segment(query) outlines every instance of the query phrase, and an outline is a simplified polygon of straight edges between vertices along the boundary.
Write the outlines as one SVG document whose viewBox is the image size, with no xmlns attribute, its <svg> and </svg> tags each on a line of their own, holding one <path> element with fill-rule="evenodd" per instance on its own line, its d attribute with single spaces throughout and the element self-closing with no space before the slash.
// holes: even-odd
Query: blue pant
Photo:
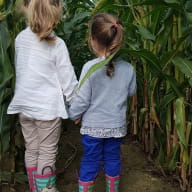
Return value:
<svg viewBox="0 0 192 192">
<path fill-rule="evenodd" d="M 81 161 L 80 168 L 80 177 L 79 179 L 84 182 L 91 181 L 93 181 L 102 167 L 102 162 L 104 163 L 103 166 L 105 173 L 106 174 L 111 177 L 114 177 L 119 175 L 121 170 L 120 146 L 122 142 L 123 138 L 97 138 L 86 135 L 83 135 L 82 138 L 83 151 L 84 153 Z"/>
</svg>

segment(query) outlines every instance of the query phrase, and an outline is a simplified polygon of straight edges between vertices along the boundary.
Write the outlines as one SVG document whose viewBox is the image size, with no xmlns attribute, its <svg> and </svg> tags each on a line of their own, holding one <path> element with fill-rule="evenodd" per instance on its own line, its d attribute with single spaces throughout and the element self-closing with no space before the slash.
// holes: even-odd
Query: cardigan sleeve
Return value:
<svg viewBox="0 0 192 192">
<path fill-rule="evenodd" d="M 91 102 L 91 90 L 90 79 L 88 78 L 84 83 L 80 89 L 81 90 L 77 91 L 76 95 L 70 107 L 69 108 L 69 117 L 73 120 L 75 120 L 79 118 L 83 115 L 83 113 L 87 111 Z M 87 72 L 87 68 L 85 64 L 82 70 L 82 73 L 81 73 L 79 82 L 79 84 L 86 73 Z"/>
<path fill-rule="evenodd" d="M 133 67 L 132 68 L 132 75 L 129 87 L 128 92 L 128 96 L 133 96 L 136 92 L 137 87 L 136 84 L 136 73 Z"/>
</svg>

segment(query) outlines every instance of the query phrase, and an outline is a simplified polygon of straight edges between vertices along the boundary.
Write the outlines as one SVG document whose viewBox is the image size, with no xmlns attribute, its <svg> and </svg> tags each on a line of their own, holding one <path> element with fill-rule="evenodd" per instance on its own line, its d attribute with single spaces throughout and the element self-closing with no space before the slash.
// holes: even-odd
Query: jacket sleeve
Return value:
<svg viewBox="0 0 192 192">
<path fill-rule="evenodd" d="M 64 42 L 65 41 L 61 41 L 58 46 L 57 48 L 56 57 L 56 65 L 58 77 L 59 79 L 63 94 L 68 105 L 69 104 L 70 104 L 75 93 L 77 88 L 78 82 L 75 74 L 74 69 L 71 63 L 69 55 L 68 50 Z"/>
<path fill-rule="evenodd" d="M 85 113 L 89 107 L 91 100 L 91 90 L 90 79 L 88 78 L 82 86 L 79 91 L 77 91 L 76 95 L 70 107 L 69 108 L 69 117 L 73 120 L 75 120 L 79 118 L 83 115 L 84 111 Z M 84 66 L 81 73 L 79 82 L 79 84 L 86 73 L 87 72 L 86 65 L 84 65 Z"/>
<path fill-rule="evenodd" d="M 133 96 L 136 92 L 137 87 L 136 84 L 136 73 L 133 67 L 132 68 L 132 74 L 130 83 L 128 91 L 128 96 Z"/>
</svg>

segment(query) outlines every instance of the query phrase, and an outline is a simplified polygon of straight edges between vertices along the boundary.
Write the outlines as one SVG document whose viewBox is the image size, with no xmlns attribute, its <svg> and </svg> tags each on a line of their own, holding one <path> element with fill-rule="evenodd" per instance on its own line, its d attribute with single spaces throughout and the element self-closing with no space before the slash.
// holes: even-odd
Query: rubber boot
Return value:
<svg viewBox="0 0 192 192">
<path fill-rule="evenodd" d="M 37 168 L 38 167 L 27 167 L 26 169 L 28 177 L 29 184 L 30 190 L 30 192 L 37 192 L 35 180 L 34 175 L 36 174 Z"/>
<path fill-rule="evenodd" d="M 79 192 L 92 192 L 93 190 L 94 185 L 94 181 L 84 182 L 83 182 L 79 180 L 78 182 L 79 184 Z"/>
<path fill-rule="evenodd" d="M 118 188 L 120 179 L 119 180 L 120 176 L 112 177 L 110 177 L 106 175 L 106 192 L 118 192 Z"/>
<path fill-rule="evenodd" d="M 41 175 L 35 174 L 35 179 L 37 187 L 37 192 L 59 192 L 56 188 L 56 171 L 52 171 L 52 172 L 48 174 L 44 174 Z M 41 172 L 43 173 L 43 171 Z"/>
</svg>

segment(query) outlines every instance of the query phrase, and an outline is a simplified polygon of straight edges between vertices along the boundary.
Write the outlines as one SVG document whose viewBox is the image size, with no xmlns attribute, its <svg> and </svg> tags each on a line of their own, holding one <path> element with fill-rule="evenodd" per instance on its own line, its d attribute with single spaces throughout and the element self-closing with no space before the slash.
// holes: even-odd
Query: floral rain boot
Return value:
<svg viewBox="0 0 192 192">
<path fill-rule="evenodd" d="M 35 174 L 35 179 L 37 187 L 37 192 L 60 192 L 56 189 L 55 185 L 56 187 L 56 171 L 52 171 L 52 172 L 48 174 L 44 174 L 41 175 Z M 41 172 L 43 173 L 43 171 Z"/>
</svg>

